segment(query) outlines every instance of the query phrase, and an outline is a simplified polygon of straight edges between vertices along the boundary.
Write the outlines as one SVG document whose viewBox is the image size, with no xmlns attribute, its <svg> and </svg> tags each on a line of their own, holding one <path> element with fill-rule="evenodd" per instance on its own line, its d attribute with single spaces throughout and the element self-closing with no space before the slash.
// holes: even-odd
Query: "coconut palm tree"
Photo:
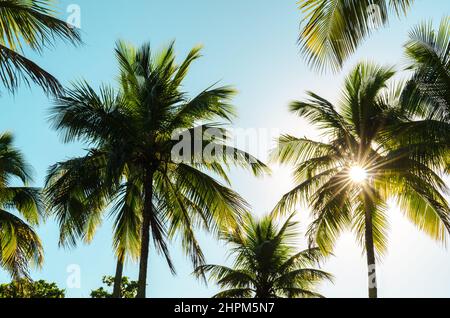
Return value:
<svg viewBox="0 0 450 318">
<path fill-rule="evenodd" d="M 313 290 L 314 286 L 324 280 L 332 281 L 332 275 L 321 270 L 312 268 L 320 263 L 324 258 L 322 252 L 317 248 L 308 249 L 300 252 L 296 251 L 298 232 L 296 227 L 298 222 L 292 221 L 293 213 L 283 224 L 279 224 L 273 215 L 266 216 L 259 220 L 248 213 L 243 221 L 236 229 L 221 231 L 221 239 L 232 247 L 230 253 L 234 258 L 234 264 L 232 268 L 219 265 L 203 265 L 197 268 L 194 273 L 198 276 L 209 273 L 210 279 L 218 284 L 222 291 L 213 297 L 218 298 L 271 298 L 324 297 Z"/>
<path fill-rule="evenodd" d="M 395 14 L 398 16 L 405 15 L 415 0 L 300 0 L 299 5 L 304 14 L 303 25 L 299 39 L 302 53 L 305 57 L 308 63 L 317 70 L 332 69 L 336 71 L 340 70 L 345 61 L 358 47 L 363 40 L 369 36 L 375 28 L 388 24 L 390 14 Z"/>
<path fill-rule="evenodd" d="M 25 162 L 22 154 L 12 145 L 13 141 L 12 135 L 8 133 L 0 134 L 0 266 L 8 272 L 14 280 L 29 279 L 29 270 L 30 266 L 41 266 L 43 262 L 43 250 L 40 239 L 31 226 L 38 225 L 42 218 L 42 206 L 40 198 L 40 190 L 26 186 L 31 181 L 30 172 L 30 168 Z M 11 185 L 19 179 L 25 186 L 19 187 Z M 18 215 L 22 216 L 23 221 Z"/>
<path fill-rule="evenodd" d="M 339 108 L 314 93 L 309 93 L 310 100 L 290 104 L 291 111 L 311 122 L 323 133 L 323 141 L 318 141 L 290 136 L 281 137 L 277 148 L 272 155 L 278 162 L 294 164 L 295 188 L 284 196 L 277 206 L 274 212 L 279 214 L 292 209 L 302 201 L 311 206 L 314 219 L 308 230 L 309 240 L 325 251 L 331 251 L 338 236 L 344 229 L 351 228 L 366 251 L 369 273 L 369 297 L 377 298 L 376 269 L 376 255 L 381 257 L 386 250 L 388 225 L 387 214 L 389 210 L 387 204 L 388 199 L 395 199 L 406 216 L 419 228 L 435 239 L 443 241 L 450 227 L 449 218 L 450 209 L 444 195 L 449 193 L 448 186 L 439 175 L 442 165 L 430 151 L 426 140 L 412 145 L 404 144 L 395 139 L 395 135 L 385 133 L 411 121 L 403 113 L 400 102 L 401 88 L 390 89 L 386 86 L 395 73 L 391 68 L 362 63 L 357 66 L 346 79 L 342 100 Z M 438 158 L 443 159 L 442 153 Z"/>
<path fill-rule="evenodd" d="M 173 269 L 167 249 L 167 240 L 178 234 L 182 236 L 182 247 L 196 267 L 204 263 L 204 257 L 194 233 L 198 224 L 213 232 L 220 225 L 234 226 L 236 221 L 247 205 L 240 196 L 206 173 L 211 173 L 229 183 L 227 167 L 235 165 L 251 169 L 256 176 L 268 171 L 267 167 L 251 155 L 227 145 L 226 131 L 221 125 L 210 123 L 214 120 L 229 121 L 234 117 L 234 109 L 229 102 L 235 91 L 228 87 L 208 88 L 193 98 L 189 98 L 182 85 L 192 62 L 199 58 L 200 47 L 194 48 L 182 63 L 176 64 L 173 43 L 157 54 L 153 53 L 147 43 L 139 49 L 120 41 L 115 49 L 120 67 L 120 89 L 117 94 L 110 89 L 104 89 L 98 94 L 86 83 L 76 85 L 59 98 L 53 110 L 52 120 L 55 128 L 64 134 L 66 141 L 83 140 L 94 145 L 93 155 L 103 157 L 105 169 L 101 179 L 106 188 L 107 198 L 122 192 L 119 204 L 134 204 L 132 211 L 139 211 L 139 223 L 133 214 L 131 221 L 125 213 L 116 213 L 116 232 L 128 230 L 139 237 L 140 250 L 139 283 L 138 298 L 145 298 L 150 237 L 165 257 L 169 265 Z M 72 211 L 64 201 L 55 211 L 62 225 L 74 215 L 85 210 Z M 88 217 L 76 215 L 74 234 L 84 233 Z M 106 189 L 102 186 L 94 189 Z"/>
<path fill-rule="evenodd" d="M 61 86 L 56 78 L 44 70 L 35 63 L 28 59 L 23 54 L 23 50 L 24 44 L 33 51 L 40 53 L 46 48 L 54 44 L 56 39 L 59 38 L 74 44 L 81 43 L 79 32 L 63 21 L 56 18 L 55 15 L 54 1 L 50 0 L 0 0 L 0 80 L 8 91 L 14 92 L 22 81 L 27 84 L 33 82 L 43 88 L 45 92 L 55 94 L 61 92 Z"/>
</svg>

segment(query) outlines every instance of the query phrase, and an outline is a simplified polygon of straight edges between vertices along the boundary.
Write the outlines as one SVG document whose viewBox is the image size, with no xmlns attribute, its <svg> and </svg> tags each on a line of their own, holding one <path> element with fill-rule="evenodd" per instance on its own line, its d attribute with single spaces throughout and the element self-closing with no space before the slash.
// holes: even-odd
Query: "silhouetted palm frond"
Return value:
<svg viewBox="0 0 450 318">
<path fill-rule="evenodd" d="M 21 83 L 29 84 L 34 83 L 43 88 L 45 92 L 53 94 L 61 93 L 62 88 L 57 79 L 53 76 L 25 57 L 22 49 L 24 45 L 39 53 L 55 43 L 56 39 L 61 39 L 76 45 L 82 42 L 78 31 L 67 23 L 56 18 L 56 13 L 53 2 L 49 0 L 0 0 L 0 80 L 8 91 L 14 92 Z"/>
</svg>

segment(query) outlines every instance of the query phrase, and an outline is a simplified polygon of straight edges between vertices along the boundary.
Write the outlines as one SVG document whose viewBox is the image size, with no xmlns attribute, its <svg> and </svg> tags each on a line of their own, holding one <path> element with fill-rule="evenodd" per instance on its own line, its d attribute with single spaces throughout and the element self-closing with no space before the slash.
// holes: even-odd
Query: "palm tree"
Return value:
<svg viewBox="0 0 450 318">
<path fill-rule="evenodd" d="M 302 23 L 303 25 L 299 39 L 301 50 L 309 64 L 316 69 L 320 70 L 329 69 L 336 71 L 340 70 L 344 62 L 357 49 L 361 42 L 371 34 L 375 28 L 387 24 L 389 20 L 389 15 L 395 13 L 398 17 L 407 13 L 414 0 L 299 0 L 300 8 L 303 12 L 305 17 Z"/>
<path fill-rule="evenodd" d="M 38 225 L 43 216 L 39 190 L 34 188 L 26 187 L 27 183 L 31 181 L 30 174 L 30 168 L 26 163 L 21 153 L 13 147 L 13 137 L 8 133 L 0 134 L 0 266 L 6 270 L 16 282 L 22 279 L 29 279 L 29 270 L 30 266 L 41 266 L 43 262 L 43 250 L 40 239 L 31 226 Z M 15 179 L 19 180 L 26 186 L 20 187 L 11 186 Z M 10 211 L 11 209 L 21 214 L 24 220 L 18 217 L 16 213 Z"/>
<path fill-rule="evenodd" d="M 218 124 L 212 124 L 211 120 L 230 121 L 234 115 L 234 109 L 229 102 L 235 91 L 229 87 L 209 88 L 191 99 L 181 88 L 192 62 L 199 58 L 200 47 L 194 48 L 180 65 L 176 63 L 173 43 L 157 54 L 153 54 L 148 43 L 138 49 L 121 41 L 115 50 L 120 67 L 120 90 L 117 94 L 111 89 L 103 88 L 99 96 L 87 83 L 76 85 L 58 100 L 53 112 L 52 120 L 56 129 L 64 134 L 66 141 L 81 139 L 96 146 L 86 160 L 100 156 L 104 162 L 103 185 L 100 189 L 106 189 L 107 197 L 122 195 L 117 201 L 123 205 L 133 203 L 133 209 L 125 209 L 139 212 L 139 222 L 135 221 L 135 215 L 130 219 L 126 213 L 116 213 L 116 232 L 129 231 L 133 233 L 132 242 L 138 239 L 134 236 L 139 232 L 140 256 L 138 298 L 145 298 L 150 237 L 173 270 L 167 248 L 167 240 L 178 234 L 182 236 L 182 247 L 196 267 L 204 263 L 204 257 L 194 232 L 198 224 L 213 232 L 221 225 L 233 226 L 247 205 L 241 197 L 208 174 L 210 172 L 229 183 L 226 170 L 228 166 L 235 165 L 251 169 L 256 176 L 268 171 L 267 167 L 251 155 L 227 145 L 226 130 Z M 86 216 L 77 217 L 77 213 L 84 213 L 83 209 L 71 212 L 64 201 L 61 209 L 57 208 L 56 213 L 62 225 L 75 214 L 76 218 L 74 234 L 84 232 Z M 203 157 L 208 148 L 212 157 Z"/>
<path fill-rule="evenodd" d="M 323 133 L 324 141 L 318 141 L 290 136 L 281 137 L 277 148 L 272 155 L 278 162 L 293 164 L 296 187 L 282 198 L 274 212 L 279 214 L 292 209 L 301 201 L 311 206 L 314 219 L 308 230 L 308 237 L 324 251 L 331 251 L 338 236 L 345 229 L 350 227 L 355 233 L 361 246 L 365 247 L 369 272 L 369 297 L 377 297 L 376 271 L 375 264 L 376 252 L 380 258 L 386 250 L 388 225 L 387 216 L 387 199 L 395 199 L 407 217 L 422 230 L 435 239 L 443 241 L 450 226 L 448 201 L 443 197 L 450 191 L 439 175 L 442 164 L 429 150 L 426 140 L 412 145 L 400 143 L 389 131 L 411 121 L 403 115 L 400 100 L 401 88 L 388 89 L 387 84 L 396 72 L 389 68 L 361 63 L 346 78 L 342 101 L 339 108 L 314 93 L 309 93 L 310 100 L 291 103 L 291 111 L 315 124 Z"/>
<path fill-rule="evenodd" d="M 318 265 L 324 256 L 318 248 L 309 249 L 296 253 L 297 222 L 292 222 L 293 214 L 279 227 L 273 214 L 258 220 L 248 213 L 237 229 L 221 231 L 221 239 L 231 246 L 231 255 L 235 256 L 233 268 L 219 265 L 202 265 L 196 269 L 195 274 L 200 277 L 205 273 L 210 273 L 210 279 L 216 282 L 222 290 L 214 298 L 271 298 L 324 297 L 311 289 L 322 280 L 332 280 L 332 275 L 320 270 L 309 267 Z"/>
<path fill-rule="evenodd" d="M 55 94 L 61 92 L 61 86 L 56 78 L 25 57 L 22 53 L 23 47 L 23 43 L 33 51 L 40 53 L 46 48 L 54 44 L 56 38 L 60 38 L 74 44 L 81 43 L 80 36 L 77 30 L 76 30 L 63 21 L 55 17 L 54 1 L 50 0 L 0 0 L 0 80 L 8 91 L 14 92 L 22 81 L 27 84 L 33 82 L 43 88 L 45 92 Z"/>
</svg>

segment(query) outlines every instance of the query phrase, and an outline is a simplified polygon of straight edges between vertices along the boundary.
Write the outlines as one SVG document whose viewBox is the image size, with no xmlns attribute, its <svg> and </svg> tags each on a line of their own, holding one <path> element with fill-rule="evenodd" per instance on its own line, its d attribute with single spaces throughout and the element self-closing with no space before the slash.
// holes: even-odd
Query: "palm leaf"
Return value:
<svg viewBox="0 0 450 318">
<path fill-rule="evenodd" d="M 303 24 L 299 40 L 301 51 L 307 61 L 314 69 L 319 70 L 331 69 L 336 72 L 341 69 L 344 63 L 356 50 L 364 39 L 371 35 L 375 29 L 388 23 L 389 19 L 389 14 L 393 12 L 398 16 L 406 13 L 413 2 L 413 0 L 319 0 L 300 0 L 299 5 L 304 15 Z"/>
<path fill-rule="evenodd" d="M 80 44 L 81 40 L 79 32 L 75 29 L 71 27 L 65 22 L 56 18 L 52 2 L 48 0 L 2 0 L 0 3 L 0 79 L 9 91 L 15 92 L 21 82 L 28 85 L 32 82 L 43 88 L 46 93 L 55 94 L 60 94 L 62 91 L 62 87 L 56 78 L 22 55 L 22 48 L 24 43 L 33 50 L 41 53 L 43 49 L 54 44 L 56 38 L 62 39 L 73 44 Z"/>
</svg>

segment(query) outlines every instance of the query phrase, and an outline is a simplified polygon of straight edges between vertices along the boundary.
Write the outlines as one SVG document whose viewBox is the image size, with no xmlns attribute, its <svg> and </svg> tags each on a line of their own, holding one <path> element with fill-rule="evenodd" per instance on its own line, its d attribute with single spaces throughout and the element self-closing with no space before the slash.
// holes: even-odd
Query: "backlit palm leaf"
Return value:
<svg viewBox="0 0 450 318">
<path fill-rule="evenodd" d="M 280 138 L 277 149 L 272 152 L 272 159 L 287 164 L 294 165 L 295 188 L 283 196 L 274 210 L 275 215 L 292 211 L 301 201 L 312 208 L 313 220 L 308 231 L 311 244 L 316 244 L 325 252 L 330 252 L 340 234 L 347 229 L 353 229 L 361 245 L 367 250 L 369 266 L 375 266 L 375 251 L 380 257 L 386 252 L 388 227 L 387 218 L 387 201 L 394 198 L 407 217 L 420 229 L 439 241 L 445 241 L 449 229 L 450 207 L 445 197 L 449 192 L 448 185 L 441 179 L 449 149 L 446 143 L 449 133 L 444 123 L 417 120 L 403 111 L 405 96 L 401 86 L 390 86 L 389 82 L 395 73 L 392 68 L 360 63 L 346 78 L 341 104 L 337 107 L 310 92 L 311 98 L 305 102 L 294 102 L 290 108 L 293 112 L 315 124 L 323 134 L 324 142 L 285 136 Z M 364 170 L 367 175 L 362 182 L 352 179 L 352 171 L 355 167 Z M 370 297 L 376 297 L 376 288 L 369 287 Z"/>
<path fill-rule="evenodd" d="M 406 13 L 414 1 L 409 0 L 301 0 L 299 2 L 300 9 L 304 15 L 299 42 L 301 46 L 301 50 L 307 61 L 313 68 L 321 70 L 328 69 L 338 71 L 351 54 L 353 54 L 363 40 L 369 36 L 375 29 L 388 23 L 390 14 L 395 14 L 400 16 Z"/>
<path fill-rule="evenodd" d="M 9 185 L 14 178 L 17 178 L 26 184 L 31 181 L 29 168 L 25 162 L 20 152 L 12 146 L 13 138 L 9 133 L 0 134 L 0 266 L 7 270 L 14 279 L 24 278 L 29 278 L 29 270 L 30 266 L 41 266 L 43 262 L 43 250 L 41 242 L 39 238 L 31 226 L 38 225 L 44 216 L 40 194 L 40 190 L 34 188 L 24 187 L 14 187 Z M 18 217 L 22 216 L 23 220 Z"/>
</svg>

